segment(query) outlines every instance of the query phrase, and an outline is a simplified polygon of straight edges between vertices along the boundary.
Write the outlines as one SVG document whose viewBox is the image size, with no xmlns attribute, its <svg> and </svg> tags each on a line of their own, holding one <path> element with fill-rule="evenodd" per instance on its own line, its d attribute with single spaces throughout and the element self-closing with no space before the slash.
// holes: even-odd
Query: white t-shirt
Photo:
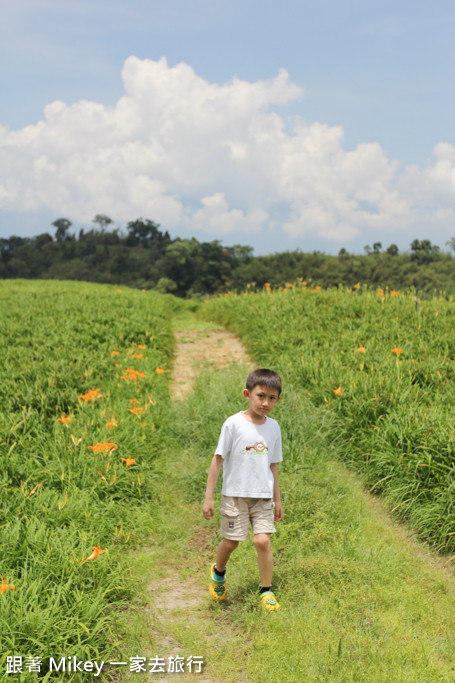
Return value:
<svg viewBox="0 0 455 683">
<path fill-rule="evenodd" d="M 273 498 L 273 476 L 269 464 L 283 461 L 282 454 L 281 432 L 278 422 L 267 416 L 265 423 L 260 425 L 249 422 L 240 411 L 227 419 L 223 424 L 218 444 L 215 453 L 223 457 L 223 478 L 222 495 L 255 498 Z"/>
</svg>

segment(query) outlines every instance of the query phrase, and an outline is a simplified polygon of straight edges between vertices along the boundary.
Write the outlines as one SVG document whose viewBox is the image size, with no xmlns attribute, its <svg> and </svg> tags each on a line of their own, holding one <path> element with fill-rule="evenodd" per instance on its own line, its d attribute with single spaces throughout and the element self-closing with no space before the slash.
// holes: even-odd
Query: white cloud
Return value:
<svg viewBox="0 0 455 683">
<path fill-rule="evenodd" d="M 390 160 L 378 143 L 363 143 L 350 151 L 343 150 L 343 128 L 296 120 L 293 127 L 274 110 L 302 97 L 302 89 L 292 83 L 284 69 L 272 79 L 251 83 L 235 78 L 224 84 L 208 83 L 183 62 L 170 68 L 165 58 L 157 61 L 128 58 L 123 67 L 124 94 L 113 107 L 85 100 L 71 105 L 56 101 L 45 107 L 43 121 L 14 132 L 0 127 L 0 208 L 12 211 L 56 213 L 85 223 L 102 211 L 123 222 L 143 215 L 157 221 L 167 229 L 177 228 L 181 233 L 204 230 L 213 238 L 235 232 L 257 232 L 278 225 L 290 236 L 316 235 L 330 241 L 346 242 L 371 229 L 379 237 L 382 231 L 407 231 L 426 221 L 452 232 L 455 212 L 455 147 L 447 143 L 438 144 L 424 170 L 414 166 L 401 170 L 398 162 Z"/>
</svg>

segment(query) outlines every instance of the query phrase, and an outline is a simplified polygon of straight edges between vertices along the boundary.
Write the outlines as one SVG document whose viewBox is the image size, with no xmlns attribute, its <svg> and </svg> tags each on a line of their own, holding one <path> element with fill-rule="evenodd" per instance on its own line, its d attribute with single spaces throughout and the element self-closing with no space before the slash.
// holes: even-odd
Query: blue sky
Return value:
<svg viewBox="0 0 455 683">
<path fill-rule="evenodd" d="M 454 2 L 329 0 L 276 2 L 199 0 L 129 0 L 65 0 L 18 0 L 3 9 L 0 30 L 1 69 L 0 134 L 0 236 L 40 234 L 51 229 L 50 222 L 63 215 L 77 228 L 89 225 L 96 212 L 109 215 L 119 226 L 140 216 L 159 222 L 171 235 L 253 245 L 257 254 L 290 249 L 336 253 L 342 246 L 360 254 L 364 245 L 379 241 L 406 249 L 414 238 L 428 238 L 442 247 L 455 233 L 455 93 L 453 89 L 455 17 Z"/>
</svg>

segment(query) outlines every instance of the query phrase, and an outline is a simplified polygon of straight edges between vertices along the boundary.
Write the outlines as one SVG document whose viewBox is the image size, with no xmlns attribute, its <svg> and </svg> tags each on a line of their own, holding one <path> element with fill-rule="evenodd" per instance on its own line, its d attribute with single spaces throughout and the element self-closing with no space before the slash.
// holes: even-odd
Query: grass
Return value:
<svg viewBox="0 0 455 683">
<path fill-rule="evenodd" d="M 1 659 L 0 681 L 53 680 L 51 674 L 6 675 L 7 655 L 66 656 L 100 660 L 171 654 L 176 646 L 181 656 L 203 655 L 207 677 L 228 682 L 375 681 L 453 681 L 455 584 L 452 571 L 407 529 L 392 522 L 381 504 L 366 493 L 358 479 L 341 464 L 340 455 L 346 458 L 347 444 L 342 424 L 355 414 L 348 382 L 361 379 L 366 370 L 355 369 L 346 349 L 349 339 L 335 323 L 353 309 L 329 292 L 326 299 L 281 299 L 281 306 L 271 307 L 270 295 L 232 299 L 207 305 L 213 318 L 223 319 L 243 333 L 258 363 L 275 362 L 283 376 L 285 390 L 274 414 L 282 426 L 285 448 L 280 477 L 285 518 L 273 540 L 275 560 L 274 585 L 283 609 L 272 615 L 258 611 L 256 554 L 251 543 L 241 544 L 228 565 L 230 600 L 222 606 L 209 602 L 206 577 L 218 542 L 219 517 L 207 523 L 201 513 L 208 467 L 224 419 L 244 406 L 242 392 L 247 368 L 204 369 L 193 394 L 171 406 L 166 381 L 172 364 L 172 329 L 213 327 L 193 317 L 191 304 L 132 290 L 73 283 L 0 283 L 2 354 L 2 418 L 1 457 L 2 555 L 0 571 L 17 589 L 0 594 Z M 415 375 L 414 365 L 387 364 L 384 323 L 377 333 L 377 358 L 370 359 L 372 379 L 393 383 L 410 390 L 398 404 L 418 409 L 409 379 Z M 161 586 L 172 591 L 172 587 L 203 594 L 196 605 L 159 612 L 153 608 Z M 437 346 L 448 360 L 436 367 L 444 378 L 438 396 L 448 389 L 450 351 L 440 329 Z M 377 437 L 361 403 L 365 427 L 351 443 L 354 455 L 359 447 L 357 438 Z M 100 680 L 136 680 L 136 675 L 106 667 Z M 301 339 L 309 313 L 320 349 Z M 113 438 L 118 450 L 97 454 L 86 447 Z M 145 373 L 140 382 L 121 378 L 130 366 Z M 87 403 L 78 397 L 97 387 L 104 397 Z M 341 336 L 328 360 L 329 343 L 320 328 L 331 338 L 335 328 Z M 341 409 L 332 392 L 341 382 L 347 391 Z M 366 320 L 372 329 L 376 313 L 374 302 Z M 129 454 L 138 461 L 129 468 L 120 460 Z M 87 562 L 95 545 L 107 551 Z M 314 368 L 313 385 L 302 381 L 302 367 L 306 378 Z M 137 416 L 128 411 L 133 404 L 145 409 Z M 58 418 L 73 415 L 67 427 Z M 87 680 L 76 673 L 64 680 Z M 265 327 L 267 335 L 250 334 Z M 118 427 L 106 426 L 114 417 Z M 323 310 L 327 319 L 316 322 Z"/>
<path fill-rule="evenodd" d="M 223 605 L 211 604 L 208 597 L 195 609 L 199 621 L 188 629 L 193 614 L 176 611 L 167 630 L 180 644 L 181 653 L 197 652 L 205 657 L 207 676 L 224 681 L 285 682 L 318 681 L 453 681 L 453 613 L 455 606 L 455 583 L 452 575 L 407 529 L 392 523 L 382 507 L 363 491 L 361 484 L 335 459 L 337 448 L 328 446 L 314 405 L 288 384 L 282 399 L 274 414 L 282 425 L 286 447 L 280 477 L 285 518 L 273 540 L 275 559 L 274 583 L 282 608 L 280 612 L 268 616 L 258 610 L 256 556 L 252 543 L 244 542 L 233 554 L 228 568 L 229 602 Z M 208 570 L 218 542 L 219 516 L 211 523 L 200 518 L 208 467 L 220 426 L 227 415 L 245 407 L 241 393 L 246 369 L 232 367 L 227 370 L 203 372 L 193 395 L 174 409 L 174 430 L 167 457 L 162 462 L 162 475 L 169 484 L 160 504 L 163 524 L 156 528 L 154 538 L 159 549 L 154 570 L 158 581 L 166 556 L 173 558 L 176 581 L 206 586 Z M 205 543 L 194 546 L 194 539 L 203 537 Z"/>
<path fill-rule="evenodd" d="M 118 645 L 115 638 L 116 613 L 134 596 L 134 582 L 124 570 L 123 553 L 148 538 L 152 530 L 156 476 L 154 467 L 166 422 L 168 395 L 165 374 L 155 374 L 155 368 L 169 369 L 173 345 L 169 314 L 159 296 L 106 286 L 69 283 L 13 281 L 0 283 L 2 357 L 0 467 L 2 553 L 0 574 L 16 587 L 0 594 L 1 680 L 13 680 L 6 672 L 7 656 L 38 656 L 42 658 L 41 676 L 47 681 L 48 658 L 67 656 L 77 651 L 78 658 L 104 660 L 115 655 Z M 95 546 L 103 552 L 91 559 Z M 136 463 L 124 462 L 131 456 Z M 130 411 L 140 407 L 138 415 Z"/>
</svg>

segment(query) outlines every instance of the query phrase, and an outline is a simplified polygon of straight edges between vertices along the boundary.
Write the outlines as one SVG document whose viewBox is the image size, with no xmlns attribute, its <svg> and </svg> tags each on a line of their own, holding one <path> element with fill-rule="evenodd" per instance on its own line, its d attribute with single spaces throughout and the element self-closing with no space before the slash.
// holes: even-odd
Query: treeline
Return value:
<svg viewBox="0 0 455 683">
<path fill-rule="evenodd" d="M 365 254 L 351 254 L 344 248 L 335 256 L 316 251 L 304 253 L 299 250 L 254 257 L 252 247 L 240 245 L 225 247 L 219 241 L 201 242 L 195 239 L 174 239 L 155 222 L 141 218 L 128 223 L 124 232 L 112 227 L 113 222 L 108 216 L 96 215 L 91 229 L 80 229 L 78 234 L 70 232 L 72 225 L 68 219 L 60 218 L 53 222 L 54 235 L 47 232 L 32 238 L 12 237 L 0 240 L 0 278 L 70 279 L 119 284 L 168 292 L 184 297 L 244 289 L 247 285 L 260 288 L 268 281 L 274 287 L 301 278 L 315 285 L 328 286 L 344 285 L 350 287 L 360 283 L 400 290 L 414 288 L 422 295 L 437 291 L 455 295 L 455 259 L 428 240 L 413 240 L 409 252 L 401 253 L 394 243 L 384 249 L 379 241 L 364 248 Z M 447 244 L 455 252 L 455 237 Z"/>
</svg>

